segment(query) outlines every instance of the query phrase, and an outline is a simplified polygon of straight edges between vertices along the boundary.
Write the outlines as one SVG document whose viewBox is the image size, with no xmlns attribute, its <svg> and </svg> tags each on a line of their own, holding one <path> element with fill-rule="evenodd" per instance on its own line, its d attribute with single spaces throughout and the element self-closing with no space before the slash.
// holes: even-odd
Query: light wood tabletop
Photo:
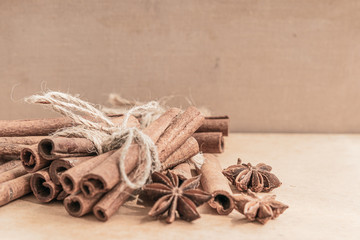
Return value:
<svg viewBox="0 0 360 240">
<path fill-rule="evenodd" d="M 225 152 L 219 155 L 223 168 L 236 163 L 238 156 L 246 163 L 250 162 L 254 164 L 263 162 L 273 166 L 272 172 L 276 174 L 282 182 L 282 186 L 267 194 L 276 194 L 278 200 L 290 206 L 285 212 L 276 219 L 269 222 L 265 225 L 249 222 L 240 214 L 234 211 L 229 216 L 219 216 L 206 205 L 200 207 L 201 218 L 190 223 L 178 219 L 171 225 L 147 217 L 148 208 L 136 205 L 135 202 L 129 202 L 119 210 L 117 214 L 105 223 L 97 221 L 91 214 L 80 219 L 68 216 L 60 201 L 42 205 L 32 196 L 27 196 L 0 208 L 0 233 L 1 239 L 141 239 L 341 239 L 360 239 L 360 202 L 360 135 L 282 134 L 230 134 L 225 141 Z"/>
</svg>

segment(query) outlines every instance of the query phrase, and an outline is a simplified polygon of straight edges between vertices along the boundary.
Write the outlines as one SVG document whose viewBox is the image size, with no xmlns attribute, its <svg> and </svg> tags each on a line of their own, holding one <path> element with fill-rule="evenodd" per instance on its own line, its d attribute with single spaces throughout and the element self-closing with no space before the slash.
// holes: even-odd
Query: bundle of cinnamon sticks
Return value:
<svg viewBox="0 0 360 240">
<path fill-rule="evenodd" d="M 119 170 L 119 160 L 123 154 L 123 147 L 99 154 L 93 142 L 86 138 L 64 137 L 55 137 L 51 134 L 62 128 L 71 127 L 77 124 L 68 117 L 61 118 L 28 120 L 0 121 L 0 207 L 31 192 L 41 202 L 45 203 L 55 200 L 63 200 L 66 211 L 72 216 L 80 217 L 92 211 L 98 220 L 107 221 L 131 196 L 135 195 L 135 189 L 130 188 L 123 179 Z M 199 110 L 194 107 L 190 107 L 184 111 L 176 108 L 169 109 L 142 131 L 156 144 L 158 158 L 161 163 L 161 171 L 179 171 L 179 175 L 184 179 L 189 178 L 189 171 L 181 168 L 189 169 L 187 161 L 200 152 L 207 153 L 221 153 L 224 149 L 224 141 L 223 137 L 228 135 L 229 117 L 203 117 Z M 124 162 L 124 170 L 131 181 L 136 181 L 145 167 L 138 159 L 143 157 L 138 144 L 134 142 L 127 151 Z M 223 197 L 216 197 L 212 200 L 220 204 L 225 212 L 234 206 L 232 202 L 222 203 Z M 127 127 L 139 127 L 139 120 L 131 115 L 127 122 Z M 120 126 L 125 116 L 116 116 L 109 119 Z M 204 174 L 203 186 L 204 190 L 210 184 L 206 184 L 208 174 Z"/>
</svg>

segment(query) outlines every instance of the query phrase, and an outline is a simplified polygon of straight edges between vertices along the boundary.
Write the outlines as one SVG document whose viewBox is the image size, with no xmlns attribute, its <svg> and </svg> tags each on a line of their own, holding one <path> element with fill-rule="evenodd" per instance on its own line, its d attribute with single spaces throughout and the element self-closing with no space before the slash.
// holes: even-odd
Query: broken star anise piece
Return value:
<svg viewBox="0 0 360 240">
<path fill-rule="evenodd" d="M 154 205 L 148 214 L 154 217 L 158 217 L 167 212 L 168 216 L 166 220 L 168 223 L 172 223 L 175 219 L 177 211 L 181 219 L 188 221 L 192 221 L 200 217 L 199 213 L 197 212 L 196 207 L 210 200 L 212 196 L 208 193 L 196 188 L 200 185 L 200 176 L 194 177 L 186 180 L 181 184 L 179 183 L 179 179 L 177 175 L 167 170 L 166 174 L 154 172 L 152 176 L 153 183 L 144 186 L 142 195 L 147 199 L 156 200 Z"/>
<path fill-rule="evenodd" d="M 279 187 L 281 184 L 280 180 L 272 173 L 270 173 L 272 167 L 263 163 L 260 163 L 253 167 L 250 163 L 247 164 L 241 163 L 241 159 L 239 157 L 237 165 L 233 165 L 223 170 L 223 173 L 229 180 L 239 191 L 246 191 L 249 189 L 254 192 L 268 192 L 275 188 Z"/>
<path fill-rule="evenodd" d="M 257 221 L 263 224 L 267 223 L 271 219 L 275 219 L 286 210 L 288 206 L 280 202 L 275 200 L 276 195 L 269 195 L 262 198 L 258 198 L 255 194 L 248 190 L 248 195 L 242 194 L 234 195 L 233 198 L 235 202 L 235 208 L 247 218 L 251 221 Z"/>
</svg>

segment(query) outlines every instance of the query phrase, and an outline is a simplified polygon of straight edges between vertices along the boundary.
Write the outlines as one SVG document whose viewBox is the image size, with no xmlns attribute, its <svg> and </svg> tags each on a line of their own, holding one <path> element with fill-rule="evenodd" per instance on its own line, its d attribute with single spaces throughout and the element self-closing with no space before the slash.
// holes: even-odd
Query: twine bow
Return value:
<svg viewBox="0 0 360 240">
<path fill-rule="evenodd" d="M 94 145 L 98 154 L 122 147 L 122 152 L 119 161 L 119 170 L 123 179 L 128 186 L 135 189 L 143 186 L 153 171 L 159 170 L 161 166 L 155 144 L 150 137 L 145 134 L 139 129 L 135 127 L 127 127 L 129 117 L 135 113 L 138 115 L 147 114 L 150 112 L 158 112 L 159 108 L 158 102 L 152 101 L 144 105 L 133 107 L 124 114 L 124 119 L 120 127 L 115 125 L 106 114 L 98 109 L 92 104 L 66 93 L 52 91 L 39 95 L 34 95 L 25 99 L 26 102 L 31 103 L 45 104 L 50 106 L 53 110 L 73 120 L 77 126 L 69 127 L 61 129 L 54 133 L 53 136 L 77 137 L 89 139 Z M 138 161 L 138 166 L 144 163 L 144 169 L 141 173 L 135 174 L 136 180 L 132 183 L 125 171 L 125 160 L 130 146 L 133 142 L 137 143 L 140 149 Z M 97 121 L 90 120 L 91 118 Z"/>
</svg>

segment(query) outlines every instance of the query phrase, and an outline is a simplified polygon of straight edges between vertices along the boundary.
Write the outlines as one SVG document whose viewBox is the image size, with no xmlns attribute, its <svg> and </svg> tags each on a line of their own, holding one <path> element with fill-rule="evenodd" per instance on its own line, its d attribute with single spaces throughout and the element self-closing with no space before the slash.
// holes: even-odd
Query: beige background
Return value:
<svg viewBox="0 0 360 240">
<path fill-rule="evenodd" d="M 107 93 L 119 92 L 125 97 L 145 100 L 170 95 L 180 95 L 172 102 L 185 106 L 184 96 L 192 98 L 196 105 L 209 107 L 215 114 L 229 114 L 232 119 L 232 131 L 267 132 L 360 132 L 360 79 L 360 2 L 356 0 L 341 1 L 323 0 L 265 0 L 207 1 L 203 0 L 163 1 L 158 0 L 94 1 L 38 1 L 0 0 L 0 119 L 30 118 L 48 116 L 48 112 L 37 107 L 24 104 L 18 99 L 40 91 L 43 81 L 49 89 L 80 93 L 86 100 L 105 104 Z"/>
</svg>

